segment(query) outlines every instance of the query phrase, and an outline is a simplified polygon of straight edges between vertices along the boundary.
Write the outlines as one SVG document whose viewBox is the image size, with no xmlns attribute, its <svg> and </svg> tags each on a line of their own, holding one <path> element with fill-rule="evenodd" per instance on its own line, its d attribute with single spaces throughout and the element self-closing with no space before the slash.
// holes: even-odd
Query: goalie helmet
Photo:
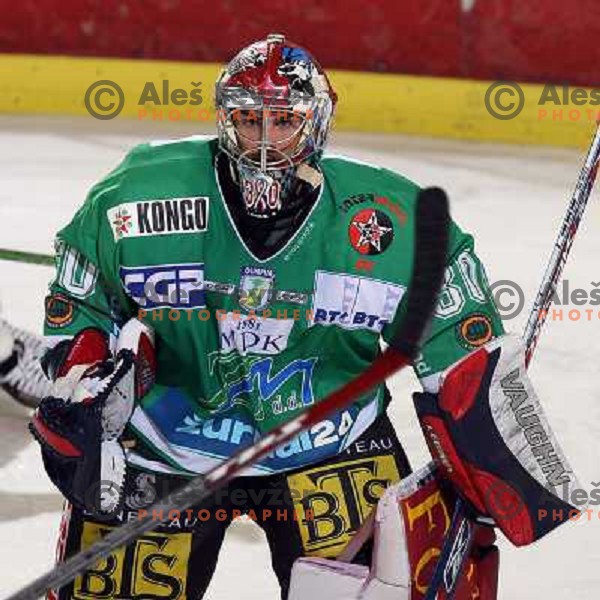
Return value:
<svg viewBox="0 0 600 600">
<path fill-rule="evenodd" d="M 322 68 L 306 50 L 285 40 L 284 35 L 272 34 L 267 39 L 254 43 L 240 51 L 231 61 L 218 78 L 216 86 L 217 127 L 220 147 L 230 158 L 237 168 L 237 176 L 247 212 L 254 217 L 265 218 L 275 215 L 280 211 L 295 179 L 303 174 L 302 166 L 315 166 L 325 146 L 337 97 Z"/>
</svg>

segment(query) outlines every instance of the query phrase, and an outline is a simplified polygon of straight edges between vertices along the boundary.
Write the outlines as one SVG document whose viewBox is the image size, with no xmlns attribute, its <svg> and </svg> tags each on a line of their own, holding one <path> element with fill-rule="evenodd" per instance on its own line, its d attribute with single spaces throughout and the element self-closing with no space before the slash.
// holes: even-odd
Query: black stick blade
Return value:
<svg viewBox="0 0 600 600">
<path fill-rule="evenodd" d="M 421 339 L 437 303 L 447 259 L 450 221 L 448 197 L 442 188 L 433 187 L 422 190 L 417 197 L 415 235 L 415 260 L 411 282 L 408 292 L 406 315 L 391 343 L 390 346 L 412 360 L 418 351 Z"/>
</svg>

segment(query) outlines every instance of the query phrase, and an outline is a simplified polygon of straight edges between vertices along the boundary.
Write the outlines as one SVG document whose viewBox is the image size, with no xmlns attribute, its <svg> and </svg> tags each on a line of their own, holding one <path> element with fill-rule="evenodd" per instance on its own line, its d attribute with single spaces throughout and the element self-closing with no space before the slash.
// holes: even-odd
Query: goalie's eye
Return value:
<svg viewBox="0 0 600 600">
<path fill-rule="evenodd" d="M 276 117 L 273 121 L 274 126 L 280 129 L 295 129 L 299 126 L 298 118 L 291 115 Z"/>
<path fill-rule="evenodd" d="M 234 115 L 234 122 L 241 125 L 245 127 L 250 127 L 255 126 L 259 127 L 262 126 L 262 114 L 260 111 L 248 110 L 239 110 Z"/>
</svg>

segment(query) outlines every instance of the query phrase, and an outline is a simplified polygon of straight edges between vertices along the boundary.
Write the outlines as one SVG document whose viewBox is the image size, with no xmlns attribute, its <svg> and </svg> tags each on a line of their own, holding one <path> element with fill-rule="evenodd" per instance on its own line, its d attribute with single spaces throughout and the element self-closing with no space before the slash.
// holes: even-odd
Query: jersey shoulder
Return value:
<svg viewBox="0 0 600 600">
<path fill-rule="evenodd" d="M 370 202 L 385 206 L 396 212 L 401 211 L 407 217 L 414 215 L 417 196 L 422 188 L 416 182 L 393 170 L 368 162 L 343 155 L 326 153 L 323 157 L 322 163 L 325 179 L 333 191 L 338 208 L 347 214 L 354 206 L 363 205 Z M 452 219 L 450 224 L 449 257 L 466 248 L 473 248 L 473 239 L 471 235 L 463 231 Z"/>
<path fill-rule="evenodd" d="M 133 168 L 154 168 L 158 165 L 165 166 L 172 162 L 202 159 L 213 160 L 218 147 L 217 137 L 213 135 L 195 135 L 187 137 L 173 139 L 155 140 L 134 146 L 127 155 L 120 167 Z"/>
<path fill-rule="evenodd" d="M 321 163 L 324 169 L 326 176 L 334 177 L 349 177 L 353 180 L 360 179 L 364 179 L 369 182 L 380 186 L 389 185 L 394 185 L 402 191 L 412 192 L 415 196 L 419 189 L 419 185 L 397 172 L 375 164 L 355 158 L 340 154 L 325 153 Z"/>
<path fill-rule="evenodd" d="M 106 238 L 115 237 L 119 227 L 127 227 L 132 217 L 127 203 L 166 199 L 173 197 L 184 199 L 191 195 L 190 188 L 198 177 L 205 178 L 207 173 L 213 173 L 214 156 L 217 150 L 217 139 L 213 136 L 192 136 L 187 138 L 157 141 L 141 144 L 132 148 L 117 167 L 92 187 L 85 200 L 68 225 L 59 231 L 57 238 L 85 252 L 88 257 L 92 258 L 95 239 L 104 233 Z"/>
<path fill-rule="evenodd" d="M 326 184 L 333 194 L 336 204 L 343 212 L 347 212 L 351 206 L 367 201 L 375 201 L 399 208 L 407 214 L 411 214 L 414 210 L 415 202 L 420 189 L 418 184 L 404 176 L 390 169 L 344 155 L 332 154 L 325 154 L 321 163 Z"/>
<path fill-rule="evenodd" d="M 217 147 L 217 137 L 196 135 L 184 138 L 169 140 L 158 140 L 140 144 L 132 148 L 117 167 L 93 187 L 86 202 L 100 202 L 105 209 L 127 196 L 132 200 L 137 196 L 143 196 L 148 188 L 164 188 L 170 178 L 179 178 L 191 169 L 201 172 L 203 168 L 212 171 Z M 161 182 L 158 187 L 154 184 Z"/>
</svg>

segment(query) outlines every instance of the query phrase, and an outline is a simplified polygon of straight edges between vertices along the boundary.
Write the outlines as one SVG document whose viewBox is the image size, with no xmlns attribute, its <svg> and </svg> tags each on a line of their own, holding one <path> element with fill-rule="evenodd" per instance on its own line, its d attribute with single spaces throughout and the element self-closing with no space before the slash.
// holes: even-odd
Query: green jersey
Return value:
<svg viewBox="0 0 600 600">
<path fill-rule="evenodd" d="M 129 426 L 140 442 L 128 455 L 129 462 L 155 470 L 188 473 L 204 472 L 280 423 L 286 422 L 362 372 L 380 353 L 380 340 L 389 341 L 403 318 L 413 262 L 416 184 L 391 171 L 341 157 L 325 156 L 319 165 L 324 179 L 313 208 L 286 245 L 268 259 L 259 260 L 247 247 L 225 203 L 214 162 L 219 150 L 215 138 L 197 138 L 141 145 L 132 150 L 119 167 L 94 187 L 71 223 L 58 233 L 57 274 L 50 292 L 67 306 L 47 311 L 46 334 L 62 339 L 90 326 L 114 336 L 125 319 L 137 316 L 156 331 L 158 361 L 156 386 L 138 404 Z M 426 342 L 414 366 L 419 377 L 431 388 L 441 370 L 503 331 L 481 265 L 473 251 L 473 239 L 453 224 L 446 280 Z M 250 473 L 272 473 L 313 463 L 345 450 L 385 409 L 384 385 L 355 401 L 353 405 L 311 428 L 261 462 Z"/>
</svg>

